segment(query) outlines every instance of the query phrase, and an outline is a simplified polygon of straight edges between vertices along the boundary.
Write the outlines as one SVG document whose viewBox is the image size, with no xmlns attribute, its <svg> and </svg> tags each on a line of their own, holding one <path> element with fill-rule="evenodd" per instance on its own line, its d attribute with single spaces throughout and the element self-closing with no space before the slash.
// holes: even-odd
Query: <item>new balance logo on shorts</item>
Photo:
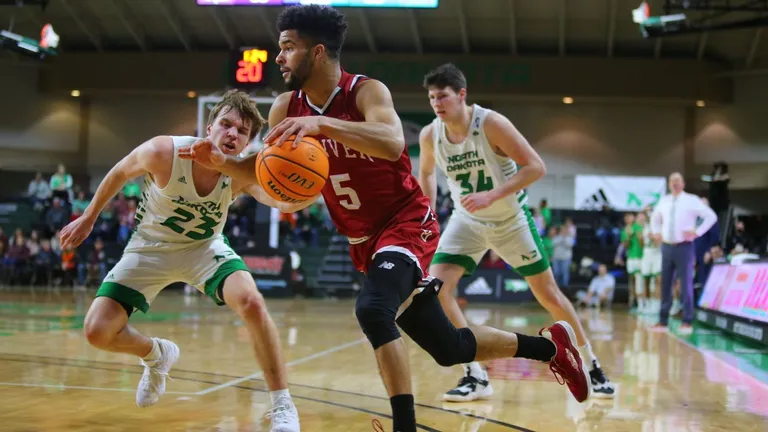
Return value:
<svg viewBox="0 0 768 432">
<path fill-rule="evenodd" d="M 379 267 L 379 268 L 383 268 L 388 270 L 392 270 L 390 269 L 394 268 L 395 264 L 385 261 Z"/>
</svg>

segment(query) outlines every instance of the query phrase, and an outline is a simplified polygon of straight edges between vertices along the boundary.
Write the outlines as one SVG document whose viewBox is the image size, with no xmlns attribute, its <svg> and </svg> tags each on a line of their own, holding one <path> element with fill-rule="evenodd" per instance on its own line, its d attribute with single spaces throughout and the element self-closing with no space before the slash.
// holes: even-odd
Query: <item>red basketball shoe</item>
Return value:
<svg viewBox="0 0 768 432">
<path fill-rule="evenodd" d="M 555 376 L 558 382 L 562 385 L 567 383 L 569 389 L 578 402 L 585 402 L 590 396 L 591 390 L 589 373 L 584 364 L 578 351 L 576 337 L 573 329 L 570 324 L 564 321 L 559 321 L 549 327 L 543 328 L 539 331 L 540 335 L 552 341 L 556 347 L 556 354 L 549 363 L 550 369 Z"/>
</svg>

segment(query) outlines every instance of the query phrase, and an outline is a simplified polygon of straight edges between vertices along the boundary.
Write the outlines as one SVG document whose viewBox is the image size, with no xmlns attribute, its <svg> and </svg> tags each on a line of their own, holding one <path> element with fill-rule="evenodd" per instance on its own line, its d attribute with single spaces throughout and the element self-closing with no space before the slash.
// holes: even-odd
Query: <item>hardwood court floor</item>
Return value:
<svg viewBox="0 0 768 432">
<path fill-rule="evenodd" d="M 134 357 L 98 351 L 88 346 L 82 335 L 82 321 L 93 294 L 62 294 L 38 288 L 36 294 L 0 291 L 0 425 L 1 431 L 267 431 L 269 423 L 262 417 L 270 405 L 244 329 L 228 308 L 217 308 L 206 297 L 162 293 L 147 316 L 138 313 L 132 321 L 141 332 L 175 340 L 182 353 L 168 383 L 168 391 L 156 406 L 144 410 L 135 407 L 134 394 L 142 369 Z M 768 431 L 768 387 L 754 366 L 742 366 L 726 354 L 703 349 L 669 334 L 648 334 L 645 323 L 622 311 L 586 312 L 582 316 L 606 371 L 619 387 L 615 401 L 576 403 L 565 388 L 557 384 L 545 365 L 516 359 L 491 362 L 491 373 L 495 393 L 489 401 L 461 404 L 442 403 L 441 394 L 456 383 L 462 371 L 457 368 L 441 368 L 409 341 L 420 430 L 473 432 L 508 431 Z M 371 419 L 379 419 L 390 432 L 388 399 L 379 378 L 371 348 L 356 325 L 352 301 L 267 300 L 279 328 L 289 372 L 290 389 L 300 412 L 303 431 L 372 431 Z M 533 333 L 551 320 L 536 306 L 521 307 L 469 305 L 468 316 L 474 323 L 485 323 L 513 331 Z M 713 332 L 701 330 L 702 341 Z"/>
</svg>

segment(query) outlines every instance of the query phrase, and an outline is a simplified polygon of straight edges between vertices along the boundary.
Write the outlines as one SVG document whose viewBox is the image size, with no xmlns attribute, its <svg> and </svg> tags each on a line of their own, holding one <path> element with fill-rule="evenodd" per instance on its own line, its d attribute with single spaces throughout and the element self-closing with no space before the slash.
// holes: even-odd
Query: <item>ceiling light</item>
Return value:
<svg viewBox="0 0 768 432">
<path fill-rule="evenodd" d="M 70 94 L 73 97 L 80 97 L 81 94 L 79 90 L 72 90 Z"/>
<path fill-rule="evenodd" d="M 575 100 L 571 97 L 566 96 L 566 97 L 563 98 L 562 101 L 564 104 L 572 104 L 574 101 Z"/>
</svg>

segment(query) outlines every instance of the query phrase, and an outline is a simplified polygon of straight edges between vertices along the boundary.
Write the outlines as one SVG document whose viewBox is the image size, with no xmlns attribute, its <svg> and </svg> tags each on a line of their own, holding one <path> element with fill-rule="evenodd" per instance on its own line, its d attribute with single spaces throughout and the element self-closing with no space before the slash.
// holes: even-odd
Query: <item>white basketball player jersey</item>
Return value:
<svg viewBox="0 0 768 432">
<path fill-rule="evenodd" d="M 654 251 L 660 249 L 652 239 L 651 236 L 651 229 L 650 222 L 646 222 L 643 230 L 644 250 L 650 250 Z"/>
<path fill-rule="evenodd" d="M 231 178 L 221 175 L 216 186 L 208 196 L 200 197 L 195 189 L 192 171 L 192 161 L 178 158 L 178 148 L 193 143 L 198 138 L 187 136 L 173 136 L 174 152 L 172 172 L 168 183 L 163 189 L 159 188 L 150 175 L 145 175 L 143 193 L 136 212 L 136 232 L 143 241 L 181 244 L 187 244 L 220 236 L 226 221 L 228 209 L 232 201 Z"/>
<path fill-rule="evenodd" d="M 465 210 L 461 203 L 461 196 L 476 192 L 488 191 L 501 185 L 517 172 L 517 165 L 510 157 L 496 155 L 484 132 L 484 122 L 490 110 L 473 104 L 472 118 L 466 140 L 457 144 L 451 143 L 446 136 L 444 123 L 437 117 L 432 123 L 434 152 L 436 164 L 445 174 L 455 210 L 472 219 L 484 222 L 502 222 L 516 216 L 527 202 L 527 195 L 524 190 L 508 196 L 497 201 L 487 208 L 477 211 L 473 215 Z"/>
</svg>

